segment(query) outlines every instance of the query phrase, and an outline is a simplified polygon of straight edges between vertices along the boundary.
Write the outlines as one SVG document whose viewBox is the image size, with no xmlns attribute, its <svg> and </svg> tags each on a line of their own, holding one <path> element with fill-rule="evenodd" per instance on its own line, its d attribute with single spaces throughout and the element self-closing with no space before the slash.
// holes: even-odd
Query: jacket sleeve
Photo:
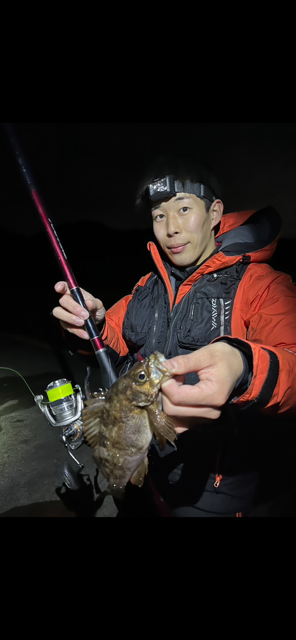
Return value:
<svg viewBox="0 0 296 640">
<path fill-rule="evenodd" d="M 232 402 L 241 407 L 253 405 L 257 408 L 272 414 L 286 412 L 290 415 L 296 415 L 296 289 L 289 276 L 283 273 L 277 272 L 267 265 L 250 265 L 238 289 L 233 316 L 232 337 L 226 336 L 221 337 L 244 353 L 251 360 L 253 373 L 250 384 L 246 391 Z"/>
<path fill-rule="evenodd" d="M 123 298 L 112 306 L 107 312 L 103 324 L 98 325 L 99 334 L 102 339 L 107 349 L 108 354 L 115 366 L 121 363 L 126 357 L 128 353 L 128 347 L 122 336 L 122 327 L 126 310 L 132 295 L 128 295 Z M 64 344 L 61 344 L 62 347 L 66 346 L 69 351 L 78 355 L 80 359 L 88 365 L 91 357 L 92 367 L 97 365 L 94 352 L 89 341 L 79 338 L 63 329 L 58 323 L 59 329 L 63 338 Z"/>
<path fill-rule="evenodd" d="M 127 308 L 135 292 L 139 286 L 144 286 L 151 273 L 141 278 L 137 283 L 130 294 L 122 298 L 107 311 L 103 324 L 99 325 L 99 334 L 103 341 L 112 362 L 116 367 L 124 361 L 129 353 L 129 348 L 123 337 L 123 324 Z M 59 332 L 56 331 L 55 341 L 60 341 L 62 337 L 62 343 L 61 346 L 78 355 L 81 360 L 88 364 L 90 357 L 95 367 L 98 363 L 94 357 L 94 352 L 89 342 L 69 333 L 62 328 L 58 322 L 54 322 L 53 329 L 59 328 Z"/>
<path fill-rule="evenodd" d="M 112 306 L 106 313 L 104 326 L 101 334 L 104 344 L 112 349 L 120 357 L 125 357 L 128 353 L 128 347 L 122 335 L 122 327 L 128 304 L 132 298 L 132 295 L 127 295 Z"/>
</svg>

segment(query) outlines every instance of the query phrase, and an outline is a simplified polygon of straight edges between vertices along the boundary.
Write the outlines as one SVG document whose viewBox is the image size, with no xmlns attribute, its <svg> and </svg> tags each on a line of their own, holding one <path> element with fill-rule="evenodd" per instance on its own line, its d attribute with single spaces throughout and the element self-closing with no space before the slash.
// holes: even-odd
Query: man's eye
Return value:
<svg viewBox="0 0 296 640">
<path fill-rule="evenodd" d="M 184 206 L 184 208 L 183 206 L 180 210 L 181 213 L 187 213 L 189 211 L 189 207 Z"/>
<path fill-rule="evenodd" d="M 164 218 L 164 214 L 160 213 L 160 214 L 155 215 L 153 219 L 153 221 L 159 221 L 163 219 Z"/>
</svg>

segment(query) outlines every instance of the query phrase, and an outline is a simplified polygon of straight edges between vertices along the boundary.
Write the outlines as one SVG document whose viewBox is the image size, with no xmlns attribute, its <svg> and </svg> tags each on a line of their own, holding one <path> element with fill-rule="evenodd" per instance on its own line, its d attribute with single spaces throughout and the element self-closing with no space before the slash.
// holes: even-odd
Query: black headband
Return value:
<svg viewBox="0 0 296 640">
<path fill-rule="evenodd" d="M 164 178 L 153 181 L 153 183 L 149 184 L 147 188 L 147 196 L 151 202 L 155 202 L 173 197 L 179 192 L 181 192 L 193 194 L 200 198 L 205 198 L 212 202 L 216 199 L 212 191 L 206 186 L 198 182 L 190 182 L 188 179 L 184 182 L 178 180 L 174 180 L 173 176 L 169 175 Z"/>
</svg>

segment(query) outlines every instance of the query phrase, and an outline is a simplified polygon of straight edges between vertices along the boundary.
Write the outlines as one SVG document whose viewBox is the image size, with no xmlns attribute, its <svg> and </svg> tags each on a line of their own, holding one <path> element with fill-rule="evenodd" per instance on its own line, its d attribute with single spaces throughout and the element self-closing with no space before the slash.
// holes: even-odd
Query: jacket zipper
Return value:
<svg viewBox="0 0 296 640">
<path fill-rule="evenodd" d="M 153 331 L 152 346 L 152 351 L 154 351 L 155 347 L 156 336 L 156 332 L 158 320 L 159 308 L 158 310 L 159 304 L 159 288 L 157 291 L 157 301 L 155 314 L 154 319 Z M 164 285 L 165 289 L 167 293 L 168 303 L 168 309 L 170 309 L 170 302 L 169 293 L 167 289 L 166 283 L 160 270 L 151 252 L 151 256 L 158 273 Z M 174 306 L 170 315 L 168 315 L 167 323 L 167 327 L 168 329 L 170 324 L 172 313 L 173 315 Z M 165 347 L 163 350 L 165 354 Z"/>
<path fill-rule="evenodd" d="M 157 286 L 156 303 L 156 307 L 154 319 L 153 333 L 152 344 L 152 351 L 154 351 L 155 347 L 156 335 L 156 331 L 158 319 L 159 311 L 159 286 Z"/>
<path fill-rule="evenodd" d="M 168 318 L 168 322 L 167 326 L 168 330 L 168 333 L 164 348 L 164 355 L 168 354 L 172 339 L 174 323 L 175 323 L 181 312 L 185 303 L 188 303 L 188 300 L 195 290 L 194 284 L 189 292 L 183 297 L 178 306 L 178 309 L 174 318 L 172 319 L 173 314 L 176 307 L 174 306 L 170 315 Z M 191 310 L 191 315 L 193 317 L 194 303 Z"/>
<path fill-rule="evenodd" d="M 169 351 L 171 344 L 172 334 L 172 330 L 175 322 L 179 316 L 182 308 L 183 303 L 188 300 L 188 298 L 195 289 L 196 282 L 191 288 L 187 295 L 183 297 L 178 306 L 179 308 L 171 323 L 172 318 L 175 308 L 175 304 L 174 302 L 172 310 L 168 316 L 167 321 L 167 325 L 168 333 L 163 350 L 165 356 Z M 152 347 L 154 351 L 156 336 L 156 332 L 158 317 L 158 304 L 157 306 L 154 321 L 153 332 Z M 170 301 L 166 283 L 160 270 L 151 252 L 151 256 L 158 272 L 164 284 L 167 294 L 170 307 Z M 191 313 L 192 315 L 193 311 L 192 309 Z M 184 284 L 185 280 L 182 284 Z"/>
</svg>

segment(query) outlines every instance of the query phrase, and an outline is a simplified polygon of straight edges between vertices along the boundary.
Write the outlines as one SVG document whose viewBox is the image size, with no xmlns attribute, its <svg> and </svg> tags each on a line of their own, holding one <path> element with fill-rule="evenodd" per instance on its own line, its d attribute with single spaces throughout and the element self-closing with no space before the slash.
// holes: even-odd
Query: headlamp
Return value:
<svg viewBox="0 0 296 640">
<path fill-rule="evenodd" d="M 160 199 L 174 197 L 176 194 L 174 180 L 172 176 L 165 176 L 167 177 L 157 180 L 152 183 L 148 185 L 148 197 L 152 202 L 160 200 Z"/>
<path fill-rule="evenodd" d="M 147 186 L 147 196 L 152 203 L 157 202 L 174 197 L 179 192 L 193 194 L 202 199 L 207 199 L 212 203 L 216 198 L 212 191 L 206 186 L 198 182 L 192 182 L 188 180 L 184 181 L 174 180 L 174 176 L 168 175 L 163 178 L 157 179 Z"/>
</svg>

